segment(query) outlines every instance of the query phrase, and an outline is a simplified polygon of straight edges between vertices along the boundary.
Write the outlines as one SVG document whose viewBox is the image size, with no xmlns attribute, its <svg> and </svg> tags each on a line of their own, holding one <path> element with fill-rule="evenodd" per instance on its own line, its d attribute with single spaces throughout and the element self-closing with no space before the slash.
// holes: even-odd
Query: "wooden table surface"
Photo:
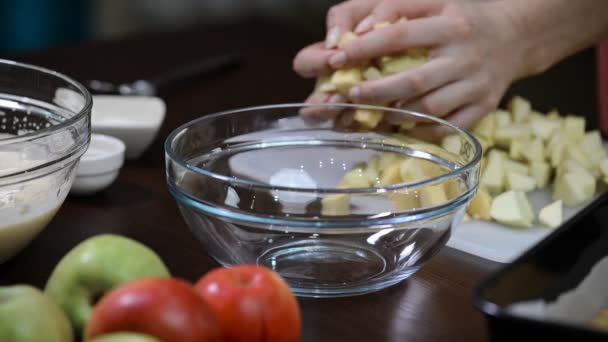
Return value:
<svg viewBox="0 0 608 342">
<path fill-rule="evenodd" d="M 291 70 L 291 61 L 298 49 L 316 38 L 309 33 L 282 28 L 260 21 L 249 22 L 208 30 L 143 35 L 124 40 L 99 42 L 84 46 L 62 48 L 23 55 L 15 58 L 55 69 L 81 80 L 97 78 L 112 81 L 126 81 L 147 77 L 176 65 L 194 61 L 223 52 L 238 51 L 245 57 L 240 68 L 218 76 L 181 85 L 160 93 L 167 105 L 167 116 L 158 138 L 141 159 L 126 163 L 117 181 L 103 193 L 89 198 L 69 197 L 51 224 L 26 249 L 0 267 L 0 285 L 26 283 L 43 286 L 52 269 L 62 256 L 83 239 L 96 234 L 109 232 L 129 236 L 145 243 L 159 253 L 175 276 L 194 280 L 217 264 L 209 258 L 186 226 L 165 184 L 163 142 L 167 135 L 179 125 L 199 116 L 221 110 L 253 105 L 300 101 L 307 95 L 313 83 L 299 79 Z M 303 341 L 487 341 L 487 335 L 483 315 L 472 306 L 472 289 L 485 277 L 500 266 L 446 247 L 420 271 L 402 283 L 380 292 L 363 296 L 335 299 L 300 299 L 304 326 Z"/>
</svg>

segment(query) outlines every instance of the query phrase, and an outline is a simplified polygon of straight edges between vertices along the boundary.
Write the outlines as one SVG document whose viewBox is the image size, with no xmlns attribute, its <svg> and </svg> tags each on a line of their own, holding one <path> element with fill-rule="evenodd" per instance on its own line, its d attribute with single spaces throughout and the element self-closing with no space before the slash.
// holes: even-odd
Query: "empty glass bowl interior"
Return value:
<svg viewBox="0 0 608 342">
<path fill-rule="evenodd" d="M 303 119 L 299 114 L 301 110 L 315 105 L 288 104 L 243 109 L 206 116 L 178 128 L 167 138 L 166 147 L 168 185 L 189 227 L 210 255 L 223 265 L 258 264 L 272 268 L 285 278 L 294 292 L 302 296 L 337 296 L 367 293 L 395 284 L 414 273 L 446 244 L 452 228 L 461 220 L 465 208 L 477 189 L 481 147 L 470 134 L 444 121 L 407 111 L 368 106 L 338 105 L 342 110 L 361 116 L 361 112 L 389 113 L 406 121 L 425 119 L 446 127 L 452 142 L 449 148 L 415 138 L 409 132 L 387 127 L 382 130 L 368 129 L 362 123 L 338 128 L 333 121 L 315 122 Z M 316 105 L 321 110 L 330 108 Z"/>
<path fill-rule="evenodd" d="M 78 160 L 88 147 L 90 132 L 90 115 L 92 100 L 90 95 L 84 87 L 68 77 L 53 71 L 35 66 L 0 59 L 0 263 L 19 251 L 43 229 L 61 206 L 70 189 Z"/>
</svg>

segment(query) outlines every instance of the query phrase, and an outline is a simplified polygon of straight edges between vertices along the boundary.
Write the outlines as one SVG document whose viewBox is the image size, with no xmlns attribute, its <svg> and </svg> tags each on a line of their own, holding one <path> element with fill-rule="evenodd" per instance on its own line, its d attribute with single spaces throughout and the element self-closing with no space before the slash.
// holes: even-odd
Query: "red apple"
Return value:
<svg viewBox="0 0 608 342">
<path fill-rule="evenodd" d="M 249 265 L 243 265 L 226 268 L 219 268 L 208 273 L 199 280 L 195 286 L 206 302 L 210 304 L 215 311 L 216 317 L 220 320 L 226 341 L 268 342 L 299 341 L 301 333 L 301 320 L 299 307 L 297 301 L 284 280 L 276 273 L 265 267 Z"/>
<path fill-rule="evenodd" d="M 85 336 L 87 340 L 97 336 L 114 332 L 125 331 L 136 332 L 149 335 L 164 341 L 195 342 L 222 341 L 221 327 L 210 306 L 201 298 L 190 284 L 174 278 L 144 278 L 129 282 L 112 290 L 103 297 L 95 307 L 86 328 Z"/>
</svg>

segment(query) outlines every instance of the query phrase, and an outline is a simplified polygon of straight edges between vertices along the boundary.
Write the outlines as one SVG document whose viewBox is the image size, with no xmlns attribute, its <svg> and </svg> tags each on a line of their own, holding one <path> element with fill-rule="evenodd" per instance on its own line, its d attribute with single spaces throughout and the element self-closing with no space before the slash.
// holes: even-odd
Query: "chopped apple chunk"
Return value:
<svg viewBox="0 0 608 342">
<path fill-rule="evenodd" d="M 534 190 L 536 186 L 536 181 L 531 177 L 520 173 L 512 172 L 508 172 L 506 179 L 506 188 L 509 190 L 516 190 L 520 191 L 527 192 Z"/>
<path fill-rule="evenodd" d="M 494 198 L 490 212 L 491 217 L 498 222 L 504 224 L 517 227 L 531 227 L 533 219 L 530 215 L 531 207 L 524 193 L 512 190 L 512 191 L 505 192 L 499 195 Z"/>
<path fill-rule="evenodd" d="M 492 197 L 488 192 L 483 189 L 479 189 L 467 208 L 467 211 L 470 216 L 474 218 L 478 218 L 484 220 L 490 220 L 491 216 L 490 214 L 492 203 Z"/>
<path fill-rule="evenodd" d="M 350 196 L 347 194 L 335 194 L 333 195 L 329 195 L 325 197 L 321 200 L 322 211 L 322 215 L 329 216 L 341 216 L 350 214 Z"/>
<path fill-rule="evenodd" d="M 555 228 L 562 224 L 562 210 L 563 205 L 561 200 L 558 200 L 542 208 L 539 213 L 539 222 L 544 225 L 550 228 Z"/>
</svg>

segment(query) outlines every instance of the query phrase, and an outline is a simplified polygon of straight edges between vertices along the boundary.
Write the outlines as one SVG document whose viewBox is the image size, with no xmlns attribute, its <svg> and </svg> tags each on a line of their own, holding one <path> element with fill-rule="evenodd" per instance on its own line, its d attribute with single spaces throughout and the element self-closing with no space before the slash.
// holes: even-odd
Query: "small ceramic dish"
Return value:
<svg viewBox="0 0 608 342">
<path fill-rule="evenodd" d="M 92 134 L 90 144 L 88 149 L 81 159 L 71 191 L 71 195 L 88 195 L 96 193 L 108 187 L 115 181 L 124 162 L 126 146 L 120 139 L 111 136 L 100 134 Z"/>
<path fill-rule="evenodd" d="M 126 146 L 125 158 L 130 160 L 139 158 L 148 148 L 155 139 L 164 120 L 166 107 L 164 101 L 158 97 L 140 96 L 100 95 L 95 95 L 93 98 L 93 106 L 91 122 L 93 133 L 99 133 L 109 135 L 118 138 L 124 142 Z"/>
</svg>

